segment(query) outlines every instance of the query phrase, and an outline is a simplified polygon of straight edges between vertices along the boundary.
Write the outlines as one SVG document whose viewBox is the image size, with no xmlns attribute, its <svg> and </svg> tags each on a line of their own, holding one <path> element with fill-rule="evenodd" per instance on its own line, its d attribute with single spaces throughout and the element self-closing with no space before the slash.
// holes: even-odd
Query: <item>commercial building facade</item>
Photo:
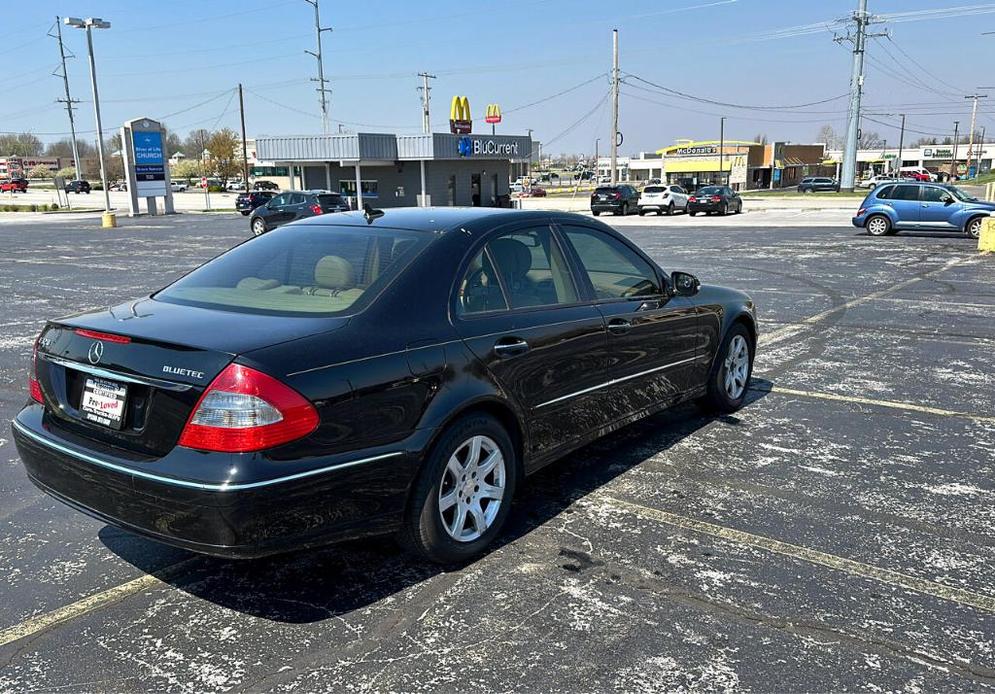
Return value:
<svg viewBox="0 0 995 694">
<path fill-rule="evenodd" d="M 956 157 L 956 175 L 961 178 L 973 175 L 989 173 L 993 170 L 993 160 L 995 160 L 995 144 L 974 144 L 971 148 L 966 144 L 960 144 L 955 148 L 953 144 L 930 145 L 911 147 L 903 147 L 900 153 L 898 147 L 864 149 L 857 151 L 857 178 L 865 178 L 879 174 L 896 173 L 900 168 L 915 167 L 924 168 L 942 178 L 949 178 L 951 173 L 951 162 Z M 831 150 L 827 155 L 835 161 L 841 160 L 843 153 L 839 150 Z M 969 158 L 971 170 L 967 167 Z"/>
<path fill-rule="evenodd" d="M 355 205 L 369 204 L 379 207 L 414 206 L 418 205 L 495 206 L 507 205 L 510 198 L 509 180 L 526 171 L 532 154 L 532 140 L 529 136 L 437 133 L 418 135 L 405 135 L 374 133 L 264 137 L 256 137 L 254 170 L 265 171 L 268 166 L 275 172 L 286 167 L 288 189 L 327 189 L 351 198 Z"/>
</svg>

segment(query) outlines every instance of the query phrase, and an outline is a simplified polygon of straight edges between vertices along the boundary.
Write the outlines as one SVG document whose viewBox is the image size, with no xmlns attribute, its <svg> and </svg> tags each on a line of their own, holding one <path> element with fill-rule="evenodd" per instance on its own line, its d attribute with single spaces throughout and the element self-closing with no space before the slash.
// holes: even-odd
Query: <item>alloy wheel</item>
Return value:
<svg viewBox="0 0 995 694">
<path fill-rule="evenodd" d="M 980 234 L 982 223 L 982 218 L 977 218 L 972 220 L 968 226 L 968 234 L 972 237 L 976 239 L 980 238 Z"/>
<path fill-rule="evenodd" d="M 881 236 L 887 233 L 889 225 L 886 219 L 876 215 L 867 222 L 867 229 L 868 233 L 874 236 Z"/>
<path fill-rule="evenodd" d="M 262 220 L 257 218 L 252 225 L 252 230 L 255 235 L 259 236 L 265 232 L 265 224 Z"/>
<path fill-rule="evenodd" d="M 450 537 L 459 542 L 471 542 L 481 537 L 492 525 L 502 504 L 507 479 L 504 456 L 496 442 L 488 436 L 476 435 L 461 443 L 450 457 L 443 474 L 443 478 L 439 487 L 438 506 L 443 526 Z"/>
<path fill-rule="evenodd" d="M 748 345 L 746 339 L 741 335 L 735 335 L 731 341 L 724 364 L 724 387 L 729 398 L 734 401 L 739 399 L 746 388 L 750 362 Z"/>
</svg>

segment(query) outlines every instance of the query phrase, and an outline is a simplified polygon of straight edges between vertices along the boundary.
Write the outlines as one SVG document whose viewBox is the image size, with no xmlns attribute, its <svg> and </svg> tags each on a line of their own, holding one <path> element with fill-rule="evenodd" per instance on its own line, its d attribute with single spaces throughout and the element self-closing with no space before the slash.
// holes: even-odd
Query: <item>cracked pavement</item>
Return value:
<svg viewBox="0 0 995 694">
<path fill-rule="evenodd" d="M 872 239 L 853 228 L 710 226 L 679 217 L 619 227 L 667 268 L 750 291 L 759 306 L 762 336 L 749 405 L 731 417 L 705 418 L 689 405 L 637 422 L 528 478 L 497 548 L 461 570 L 447 571 L 412 560 L 386 538 L 254 561 L 225 561 L 188 554 L 104 525 L 45 497 L 27 481 L 5 429 L 0 436 L 0 632 L 144 576 L 137 588 L 0 647 L 0 691 L 511 691 L 820 691 L 848 689 L 918 691 L 995 689 L 995 369 L 995 259 L 978 257 L 974 243 L 957 235 L 925 234 Z M 241 216 L 182 216 L 123 220 L 117 230 L 99 231 L 96 220 L 0 224 L 3 333 L 0 337 L 0 409 L 8 421 L 24 401 L 31 346 L 44 318 L 131 298 L 160 286 L 247 236 Z"/>
</svg>

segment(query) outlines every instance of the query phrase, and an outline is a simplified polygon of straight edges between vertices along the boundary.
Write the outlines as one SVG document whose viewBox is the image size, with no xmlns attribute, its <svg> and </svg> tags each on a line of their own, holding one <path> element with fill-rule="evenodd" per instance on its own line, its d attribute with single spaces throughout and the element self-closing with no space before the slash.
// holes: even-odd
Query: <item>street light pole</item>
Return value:
<svg viewBox="0 0 995 694">
<path fill-rule="evenodd" d="M 68 16 L 64 21 L 66 25 L 86 30 L 91 81 L 95 112 L 97 145 L 102 185 L 105 199 L 105 211 L 103 219 L 103 226 L 108 227 L 116 226 L 116 222 L 111 212 L 108 181 L 107 177 L 99 98 L 92 37 L 92 29 L 110 29 L 111 23 L 98 18 L 89 17 L 84 20 Z"/>
<path fill-rule="evenodd" d="M 959 121 L 954 121 L 955 125 L 951 160 L 950 167 L 950 180 L 957 180 L 957 166 L 956 161 L 958 149 L 959 129 Z"/>
<path fill-rule="evenodd" d="M 722 179 L 724 172 L 724 124 L 726 117 L 720 117 L 720 135 L 719 158 L 719 185 L 722 185 Z"/>
</svg>

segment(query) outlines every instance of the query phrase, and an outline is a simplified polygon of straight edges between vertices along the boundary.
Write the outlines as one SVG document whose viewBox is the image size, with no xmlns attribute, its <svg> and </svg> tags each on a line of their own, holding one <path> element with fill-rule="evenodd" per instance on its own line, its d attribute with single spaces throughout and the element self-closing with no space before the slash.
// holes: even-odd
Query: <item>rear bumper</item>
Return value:
<svg viewBox="0 0 995 694">
<path fill-rule="evenodd" d="M 369 455 L 372 451 L 351 451 L 351 461 L 296 478 L 292 475 L 254 483 L 226 485 L 152 475 L 141 469 L 142 464 L 93 453 L 55 435 L 43 425 L 39 406 L 28 406 L 12 423 L 13 438 L 30 480 L 42 491 L 78 510 L 107 523 L 194 552 L 230 558 L 259 557 L 369 535 L 387 533 L 398 528 L 409 487 L 416 474 L 420 457 L 399 447 L 393 455 Z M 235 468 L 235 455 L 227 460 Z M 218 462 L 207 457 L 205 464 Z"/>
<path fill-rule="evenodd" d="M 851 220 L 853 226 L 859 228 L 863 228 L 866 220 L 866 216 L 854 216 Z"/>
<path fill-rule="evenodd" d="M 605 202 L 591 203 L 591 211 L 606 212 L 604 211 L 613 212 L 622 210 L 623 202 Z"/>
<path fill-rule="evenodd" d="M 722 210 L 723 204 L 721 203 L 712 203 L 690 202 L 686 205 L 689 212 L 717 212 Z"/>
</svg>

